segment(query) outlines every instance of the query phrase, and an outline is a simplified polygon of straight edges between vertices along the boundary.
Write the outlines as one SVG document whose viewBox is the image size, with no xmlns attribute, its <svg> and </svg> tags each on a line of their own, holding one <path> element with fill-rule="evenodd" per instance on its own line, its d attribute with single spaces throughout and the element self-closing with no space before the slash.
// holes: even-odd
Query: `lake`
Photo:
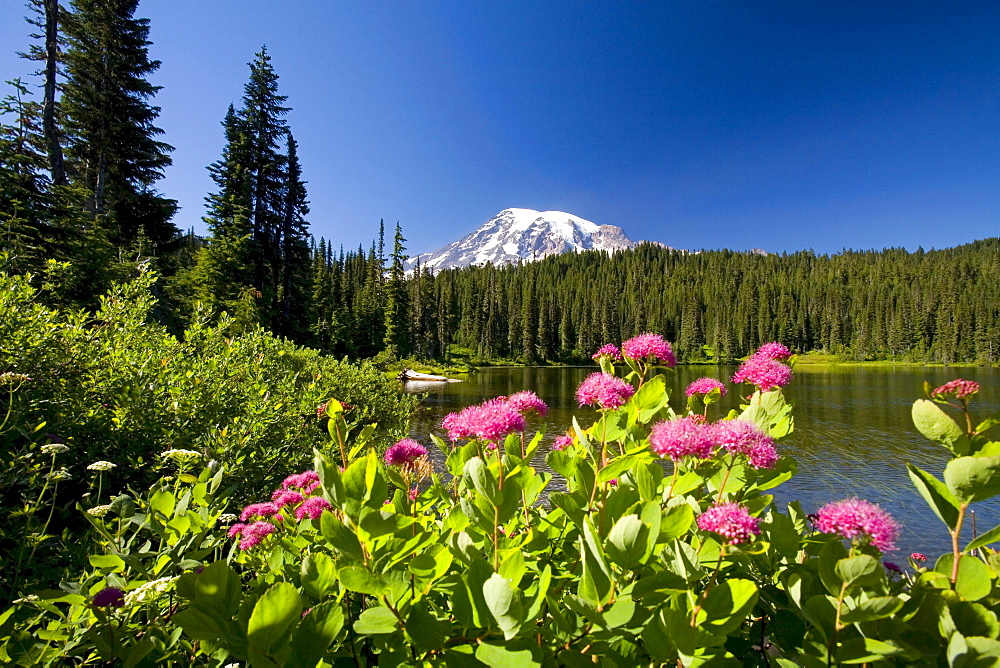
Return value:
<svg viewBox="0 0 1000 668">
<path fill-rule="evenodd" d="M 978 381 L 983 387 L 973 404 L 973 416 L 980 419 L 1000 411 L 1000 368 L 853 367 L 805 365 L 796 368 L 794 377 L 784 394 L 794 404 L 795 432 L 778 445 L 780 454 L 797 459 L 798 474 L 774 492 L 779 503 L 799 499 L 807 512 L 814 512 L 825 503 L 855 496 L 880 504 L 903 525 L 898 550 L 889 557 L 904 564 L 908 553 L 919 550 L 932 558 L 950 549 L 950 539 L 943 523 L 937 518 L 914 489 L 905 469 L 908 461 L 941 478 L 949 453 L 920 436 L 911 423 L 910 408 L 914 400 L 923 396 L 924 380 L 936 387 L 956 377 Z M 489 398 L 528 389 L 535 391 L 551 408 L 546 418 L 529 419 L 528 431 L 546 428 L 546 445 L 568 428 L 575 413 L 584 429 L 591 424 L 597 411 L 577 406 L 574 396 L 577 385 L 597 367 L 484 368 L 460 383 L 427 384 L 420 388 L 427 391 L 412 423 L 412 435 L 435 450 L 427 438 L 429 431 L 446 438 L 439 421 L 447 414 Z M 685 405 L 684 388 L 693 380 L 708 375 L 727 382 L 729 394 L 709 411 L 715 418 L 739 404 L 736 388 L 727 381 L 737 367 L 679 366 L 667 375 L 672 405 L 678 411 Z M 974 505 L 979 534 L 1000 523 L 1000 497 Z M 543 470 L 547 445 L 542 448 L 533 465 Z M 993 436 L 1000 440 L 1000 427 Z"/>
</svg>

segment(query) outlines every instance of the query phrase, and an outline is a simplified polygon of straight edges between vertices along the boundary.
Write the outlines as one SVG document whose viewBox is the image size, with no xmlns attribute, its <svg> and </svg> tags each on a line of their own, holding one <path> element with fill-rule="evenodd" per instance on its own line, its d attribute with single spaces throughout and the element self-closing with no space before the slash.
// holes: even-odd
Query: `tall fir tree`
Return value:
<svg viewBox="0 0 1000 668">
<path fill-rule="evenodd" d="M 149 20 L 135 17 L 139 0 L 72 0 L 71 11 L 62 15 L 66 42 L 64 57 L 66 78 L 61 105 L 65 118 L 67 169 L 72 181 L 88 190 L 87 209 L 97 224 L 107 230 L 111 240 L 120 245 L 152 244 L 139 250 L 145 253 L 164 253 L 178 243 L 180 236 L 171 219 L 177 208 L 176 201 L 161 196 L 154 186 L 170 163 L 171 146 L 157 139 L 164 132 L 154 124 L 161 110 L 150 102 L 160 88 L 147 79 L 161 64 L 148 56 Z"/>
<path fill-rule="evenodd" d="M 267 308 L 267 321 L 273 320 L 279 297 L 276 277 L 280 275 L 280 234 L 285 206 L 284 192 L 287 176 L 287 156 L 281 151 L 288 129 L 284 117 L 290 108 L 283 106 L 288 97 L 278 93 L 278 76 L 274 70 L 266 47 L 262 47 L 250 64 L 250 77 L 244 89 L 243 108 L 238 112 L 240 128 L 246 136 L 246 153 L 243 159 L 248 181 L 252 271 L 253 283 L 262 296 L 262 302 Z"/>
<path fill-rule="evenodd" d="M 287 137 L 285 197 L 280 233 L 280 305 L 273 331 L 304 343 L 309 331 L 311 290 L 312 278 L 310 268 L 310 236 L 306 219 L 309 209 L 306 190 L 297 153 L 297 144 L 290 132 Z"/>
<path fill-rule="evenodd" d="M 409 323 L 408 318 L 409 301 L 405 283 L 404 263 L 407 258 L 403 244 L 406 240 L 402 235 L 400 224 L 396 223 L 388 282 L 385 284 L 384 347 L 393 357 L 398 358 L 408 355 L 410 351 Z"/>
</svg>

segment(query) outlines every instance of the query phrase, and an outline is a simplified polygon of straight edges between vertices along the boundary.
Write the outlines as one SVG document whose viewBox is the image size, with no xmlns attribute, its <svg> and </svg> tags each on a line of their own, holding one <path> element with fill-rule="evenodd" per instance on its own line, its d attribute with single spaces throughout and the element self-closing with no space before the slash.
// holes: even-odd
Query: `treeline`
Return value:
<svg viewBox="0 0 1000 668">
<path fill-rule="evenodd" d="M 899 249 L 820 255 L 806 251 L 784 256 L 718 251 L 687 254 L 648 244 L 610 257 L 599 253 L 567 255 L 507 269 L 475 268 L 443 272 L 436 279 L 436 293 L 447 296 L 441 315 L 448 320 L 456 342 L 484 356 L 518 356 L 526 360 L 583 358 L 604 342 L 616 342 L 644 331 L 660 332 L 673 341 L 683 360 L 734 359 L 766 341 L 779 340 L 800 352 L 821 351 L 860 360 L 877 359 L 996 362 L 1000 348 L 1000 275 L 1000 239 L 990 239 L 951 249 L 912 253 Z"/>
<path fill-rule="evenodd" d="M 646 331 L 660 332 L 673 341 L 681 360 L 734 360 L 765 342 L 778 339 L 799 352 L 819 351 L 857 360 L 970 361 L 997 363 L 1000 348 L 1000 239 L 993 238 L 950 249 L 912 252 L 900 249 L 819 255 L 809 251 L 779 255 L 715 251 L 688 254 L 649 244 L 610 256 L 599 252 L 562 255 L 511 267 L 473 267 L 443 271 L 435 275 L 419 268 L 405 278 L 405 313 L 395 319 L 397 329 L 407 333 L 396 353 L 428 358 L 447 358 L 454 345 L 480 360 L 507 359 L 526 362 L 586 360 L 602 343 L 617 342 Z M 326 338 L 315 344 L 337 352 L 378 353 L 385 331 L 385 310 L 379 311 L 387 284 L 377 248 L 334 256 L 324 240 L 313 255 L 319 308 Z"/>
</svg>

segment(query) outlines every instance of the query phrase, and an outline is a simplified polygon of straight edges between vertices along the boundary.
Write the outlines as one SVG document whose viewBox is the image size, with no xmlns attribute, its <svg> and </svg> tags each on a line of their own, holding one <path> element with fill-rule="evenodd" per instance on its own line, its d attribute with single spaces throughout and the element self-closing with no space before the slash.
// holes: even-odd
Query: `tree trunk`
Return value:
<svg viewBox="0 0 1000 668">
<path fill-rule="evenodd" d="M 59 135 L 55 119 L 57 62 L 58 54 L 58 19 L 59 7 L 58 0 L 44 0 L 45 16 L 45 76 L 43 114 L 43 133 L 45 137 L 52 180 L 54 185 L 65 185 L 67 181 Z"/>
</svg>

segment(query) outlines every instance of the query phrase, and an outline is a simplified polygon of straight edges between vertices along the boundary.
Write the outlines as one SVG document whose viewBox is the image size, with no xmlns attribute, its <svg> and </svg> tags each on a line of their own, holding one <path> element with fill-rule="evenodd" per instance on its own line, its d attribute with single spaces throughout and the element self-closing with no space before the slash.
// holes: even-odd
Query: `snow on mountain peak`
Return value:
<svg viewBox="0 0 1000 668">
<path fill-rule="evenodd" d="M 586 250 L 606 250 L 611 252 L 636 246 L 622 229 L 612 225 L 600 225 L 565 212 L 555 211 L 540 212 L 531 209 L 511 208 L 502 211 L 470 234 L 436 251 L 419 255 L 407 262 L 408 268 L 412 268 L 418 260 L 421 265 L 438 270 L 490 263 L 497 265 L 511 264 L 521 261 L 533 261 L 549 255 Z"/>
</svg>

